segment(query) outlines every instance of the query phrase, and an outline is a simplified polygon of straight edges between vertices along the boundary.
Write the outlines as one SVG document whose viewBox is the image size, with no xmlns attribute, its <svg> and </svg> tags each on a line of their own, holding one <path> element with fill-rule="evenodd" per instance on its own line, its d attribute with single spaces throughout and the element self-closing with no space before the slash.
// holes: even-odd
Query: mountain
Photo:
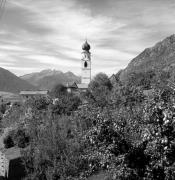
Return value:
<svg viewBox="0 0 175 180">
<path fill-rule="evenodd" d="M 121 80 L 125 80 L 131 73 L 135 73 L 146 72 L 153 70 L 154 71 L 162 70 L 167 71 L 171 71 L 171 72 L 175 70 L 175 35 L 170 35 L 172 36 L 168 37 L 162 41 L 158 42 L 155 46 L 146 49 L 129 63 L 127 67 L 121 72 L 120 77 Z"/>
<path fill-rule="evenodd" d="M 0 91 L 16 93 L 18 93 L 22 90 L 34 90 L 37 88 L 35 87 L 24 80 L 21 79 L 9 71 L 0 67 Z"/>
<path fill-rule="evenodd" d="M 80 77 L 76 75 L 69 71 L 69 72 L 64 73 L 60 71 L 48 69 L 47 69 L 40 72 L 33 73 L 22 76 L 20 77 L 24 80 L 25 80 L 35 86 L 39 87 L 41 89 L 51 89 L 57 84 L 65 84 L 75 82 L 80 82 Z"/>
</svg>

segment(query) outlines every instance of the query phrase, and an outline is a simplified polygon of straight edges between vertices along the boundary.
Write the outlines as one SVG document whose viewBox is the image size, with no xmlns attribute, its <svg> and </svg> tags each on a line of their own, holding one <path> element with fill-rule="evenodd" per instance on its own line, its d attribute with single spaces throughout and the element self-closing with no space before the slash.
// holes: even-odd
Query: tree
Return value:
<svg viewBox="0 0 175 180">
<path fill-rule="evenodd" d="M 65 95 L 60 96 L 60 98 L 56 102 L 55 104 L 51 106 L 51 110 L 53 113 L 58 115 L 67 114 L 67 115 L 76 110 L 77 110 L 77 109 L 81 102 L 80 98 L 77 96 L 71 95 L 73 94 L 69 94 Z"/>
<path fill-rule="evenodd" d="M 3 142 L 5 146 L 5 148 L 9 148 L 14 147 L 14 143 L 12 138 L 9 134 L 7 137 L 5 137 Z"/>
<path fill-rule="evenodd" d="M 59 97 L 67 94 L 67 89 L 64 85 L 60 84 L 57 84 L 51 91 L 51 96 L 55 98 L 59 98 Z"/>
<path fill-rule="evenodd" d="M 89 85 L 89 89 L 92 91 L 94 91 L 99 88 L 103 86 L 110 90 L 111 90 L 112 86 L 112 85 L 107 75 L 103 73 L 100 73 L 96 75 L 92 81 L 91 81 Z"/>
<path fill-rule="evenodd" d="M 37 110 L 47 110 L 47 109 L 51 102 L 51 99 L 48 97 L 37 97 L 35 98 L 30 99 L 26 102 L 26 106 L 30 107 Z"/>
<path fill-rule="evenodd" d="M 5 113 L 7 108 L 6 104 L 2 103 L 1 105 L 0 103 L 0 113 L 4 114 Z"/>
<path fill-rule="evenodd" d="M 111 95 L 111 99 L 113 103 L 114 104 L 118 107 L 120 106 L 133 107 L 140 104 L 144 101 L 144 97 L 142 89 L 141 89 L 138 87 L 126 85 L 120 85 L 122 86 L 117 86 L 113 88 Z"/>
<path fill-rule="evenodd" d="M 107 105 L 109 100 L 109 95 L 112 88 L 112 85 L 107 75 L 103 73 L 98 73 L 100 74 L 97 74 L 91 82 L 90 81 L 89 87 L 88 89 L 90 94 L 89 95 L 89 96 L 94 102 L 96 104 L 99 106 L 103 107 Z"/>
</svg>

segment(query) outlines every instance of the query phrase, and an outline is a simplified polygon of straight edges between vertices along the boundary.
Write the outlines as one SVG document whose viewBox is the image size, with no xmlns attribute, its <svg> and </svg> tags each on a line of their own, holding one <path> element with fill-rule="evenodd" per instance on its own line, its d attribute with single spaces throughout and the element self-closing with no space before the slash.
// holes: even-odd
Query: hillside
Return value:
<svg viewBox="0 0 175 180">
<path fill-rule="evenodd" d="M 175 35 L 171 35 L 173 36 L 168 37 L 162 41 L 157 43 L 155 46 L 146 49 L 129 63 L 126 69 L 123 70 L 120 76 L 120 79 L 123 80 L 127 79 L 127 78 L 130 74 L 134 72 L 136 73 L 143 72 L 147 72 L 151 70 L 158 70 L 160 69 L 166 71 L 173 71 L 175 66 Z"/>
<path fill-rule="evenodd" d="M 0 91 L 10 92 L 14 93 L 18 93 L 22 90 L 32 90 L 37 88 L 35 87 L 24 80 L 21 79 L 9 71 L 0 67 Z"/>
<path fill-rule="evenodd" d="M 68 72 L 64 73 L 60 71 L 48 69 L 40 72 L 28 74 L 23 76 L 21 76 L 21 78 L 34 85 L 40 88 L 41 89 L 49 89 L 53 88 L 56 84 L 65 84 L 73 82 L 80 82 L 80 77 L 75 75 L 71 72 Z"/>
</svg>

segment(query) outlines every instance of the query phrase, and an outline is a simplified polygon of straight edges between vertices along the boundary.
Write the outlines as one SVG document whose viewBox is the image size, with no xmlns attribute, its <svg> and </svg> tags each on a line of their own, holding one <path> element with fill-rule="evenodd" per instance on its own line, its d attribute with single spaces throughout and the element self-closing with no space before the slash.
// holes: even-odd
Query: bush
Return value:
<svg viewBox="0 0 175 180">
<path fill-rule="evenodd" d="M 4 104 L 0 104 L 0 113 L 5 114 L 6 110 L 7 109 L 6 104 L 2 103 Z"/>
<path fill-rule="evenodd" d="M 104 107 L 108 105 L 109 104 L 109 100 L 110 92 L 112 88 L 112 85 L 107 75 L 103 73 L 98 73 L 100 74 L 97 74 L 91 82 L 90 82 L 88 90 L 89 94 L 87 94 L 87 95 L 93 103 L 100 107 Z"/>
<path fill-rule="evenodd" d="M 55 114 L 60 115 L 65 114 L 70 115 L 73 111 L 77 110 L 77 109 L 81 102 L 80 98 L 76 96 L 71 95 L 68 95 L 60 97 L 58 101 L 57 100 L 56 104 L 51 107 L 51 111 Z"/>
<path fill-rule="evenodd" d="M 53 98 L 58 98 L 67 94 L 67 89 L 64 85 L 60 84 L 57 84 L 51 91 L 50 93 Z"/>
<path fill-rule="evenodd" d="M 16 145 L 20 148 L 24 148 L 28 146 L 29 145 L 29 141 L 30 139 L 28 135 L 26 134 L 24 130 L 20 129 L 18 130 L 17 131 L 14 136 L 13 138 L 16 143 Z"/>
<path fill-rule="evenodd" d="M 3 141 L 5 149 L 6 148 L 10 148 L 15 146 L 13 145 L 15 145 L 13 140 L 11 136 L 9 135 L 3 139 L 5 140 Z"/>
<path fill-rule="evenodd" d="M 13 130 L 9 132 L 8 136 L 4 139 L 4 142 L 5 148 L 10 148 L 14 146 L 18 146 L 20 148 L 24 148 L 28 146 L 29 145 L 29 141 L 30 139 L 28 135 L 26 135 L 25 131 L 22 129 L 16 129 L 18 130 Z"/>
</svg>

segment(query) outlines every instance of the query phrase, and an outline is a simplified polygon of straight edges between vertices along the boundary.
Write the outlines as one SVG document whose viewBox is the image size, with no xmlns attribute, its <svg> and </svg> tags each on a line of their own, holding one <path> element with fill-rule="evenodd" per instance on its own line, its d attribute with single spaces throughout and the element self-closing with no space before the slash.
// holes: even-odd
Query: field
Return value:
<svg viewBox="0 0 175 180">
<path fill-rule="evenodd" d="M 3 102 L 17 102 L 21 101 L 21 99 L 19 95 L 20 94 L 15 94 L 13 93 L 0 91 L 0 103 L 1 103 L 3 99 Z"/>
</svg>

